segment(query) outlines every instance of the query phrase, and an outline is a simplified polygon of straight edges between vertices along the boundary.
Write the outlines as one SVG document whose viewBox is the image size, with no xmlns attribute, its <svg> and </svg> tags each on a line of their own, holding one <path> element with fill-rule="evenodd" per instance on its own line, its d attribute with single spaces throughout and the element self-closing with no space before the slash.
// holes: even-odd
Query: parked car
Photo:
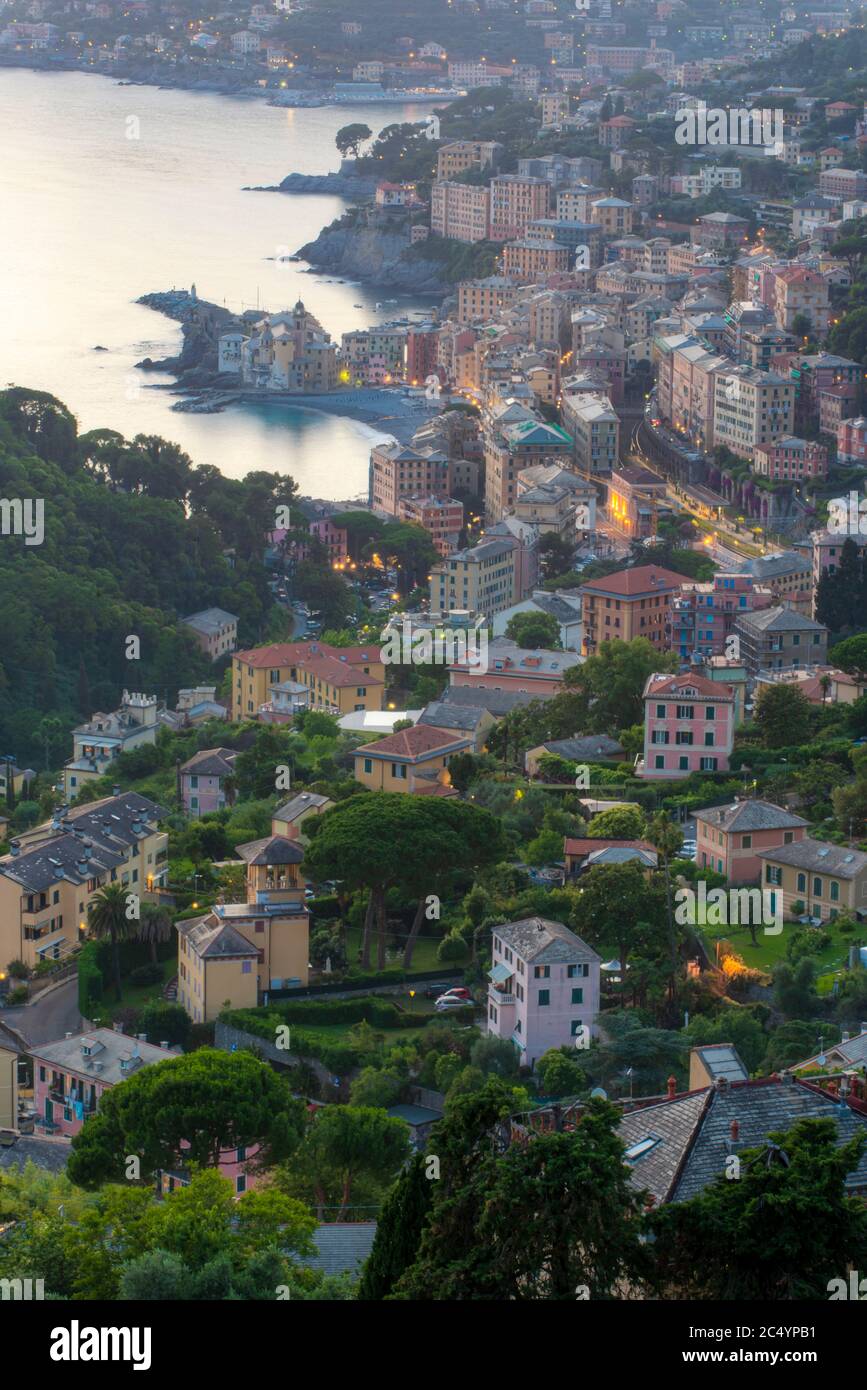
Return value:
<svg viewBox="0 0 867 1390">
<path fill-rule="evenodd" d="M 442 995 L 436 1001 L 434 1007 L 436 1012 L 446 1012 L 473 1006 L 473 1001 L 452 995 Z"/>
</svg>

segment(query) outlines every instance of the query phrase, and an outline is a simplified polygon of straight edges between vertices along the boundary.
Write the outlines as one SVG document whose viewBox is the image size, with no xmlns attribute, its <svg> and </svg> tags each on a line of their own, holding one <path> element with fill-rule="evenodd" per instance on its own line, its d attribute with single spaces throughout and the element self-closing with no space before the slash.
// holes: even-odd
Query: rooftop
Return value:
<svg viewBox="0 0 867 1390">
<path fill-rule="evenodd" d="M 552 920 L 535 917 L 503 925 L 498 925 L 493 928 L 494 935 L 514 951 L 525 961 L 537 964 L 577 962 L 599 962 L 600 958 L 595 951 L 573 932 L 562 924 Z"/>
<path fill-rule="evenodd" d="M 735 831 L 744 832 L 805 827 L 809 824 L 806 820 L 775 804 L 760 800 L 737 800 L 730 805 L 705 808 L 694 812 L 694 818 L 725 832 Z"/>
</svg>

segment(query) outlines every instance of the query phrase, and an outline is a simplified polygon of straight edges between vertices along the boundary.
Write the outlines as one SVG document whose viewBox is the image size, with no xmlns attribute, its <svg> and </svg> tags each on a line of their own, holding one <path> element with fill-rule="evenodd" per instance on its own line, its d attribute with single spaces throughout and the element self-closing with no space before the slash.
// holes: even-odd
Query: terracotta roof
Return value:
<svg viewBox="0 0 867 1390">
<path fill-rule="evenodd" d="M 590 581 L 580 586 L 579 593 L 589 592 L 622 597 L 637 597 L 680 588 L 685 581 L 685 576 L 679 575 L 660 566 L 646 565 L 620 571 L 601 579 Z"/>
<path fill-rule="evenodd" d="M 693 691 L 700 697 L 724 702 L 735 699 L 732 688 L 720 682 L 711 681 L 705 677 L 688 672 L 680 675 L 659 674 L 655 673 L 648 678 L 644 691 L 644 699 L 662 696 L 681 696 Z"/>
<path fill-rule="evenodd" d="M 355 758 L 360 755 L 391 756 L 413 759 L 448 748 L 457 751 L 471 747 L 471 740 L 456 736 L 454 732 L 430 725 L 417 724 L 409 728 L 401 730 L 377 742 L 359 747 L 354 752 Z"/>
<path fill-rule="evenodd" d="M 320 641 L 305 641 L 293 643 L 279 643 L 235 653 L 235 658 L 247 665 L 259 669 L 296 664 L 306 665 L 309 658 L 317 656 L 328 656 L 350 665 L 361 665 L 381 662 L 379 645 L 374 643 L 368 646 L 339 648 Z"/>
<path fill-rule="evenodd" d="M 584 838 L 572 838 L 566 837 L 564 843 L 564 855 L 586 856 L 595 851 L 605 848 L 619 848 L 647 852 L 657 853 L 656 848 L 650 842 L 640 839 Z"/>
</svg>

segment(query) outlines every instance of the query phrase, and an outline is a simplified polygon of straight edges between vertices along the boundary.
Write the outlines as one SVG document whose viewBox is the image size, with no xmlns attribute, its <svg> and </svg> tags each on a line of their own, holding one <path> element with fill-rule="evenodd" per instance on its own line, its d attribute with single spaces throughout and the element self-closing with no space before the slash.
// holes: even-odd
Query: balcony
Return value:
<svg viewBox="0 0 867 1390">
<path fill-rule="evenodd" d="M 516 1004 L 516 996 L 512 993 L 502 991 L 492 984 L 489 984 L 488 991 L 488 1001 L 499 1006 L 512 1005 Z"/>
</svg>

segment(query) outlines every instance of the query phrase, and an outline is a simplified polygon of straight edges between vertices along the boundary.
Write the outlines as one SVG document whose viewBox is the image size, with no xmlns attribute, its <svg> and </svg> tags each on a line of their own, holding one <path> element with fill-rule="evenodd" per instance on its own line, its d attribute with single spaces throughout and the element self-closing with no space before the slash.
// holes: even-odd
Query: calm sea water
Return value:
<svg viewBox="0 0 867 1390">
<path fill-rule="evenodd" d="M 195 462 L 213 464 L 232 477 L 260 467 L 292 473 L 304 493 L 342 499 L 366 491 L 369 448 L 382 434 L 351 420 L 277 406 L 236 408 L 221 414 L 198 416 L 170 412 L 173 396 L 149 386 L 172 378 L 133 372 L 135 361 L 177 352 L 181 331 L 171 321 L 133 302 L 142 293 L 196 284 L 199 296 L 237 310 L 258 305 L 278 310 L 301 298 L 334 337 L 377 320 L 426 307 L 429 301 L 406 299 L 375 312 L 386 291 L 332 281 L 271 257 L 293 253 L 345 209 L 342 199 L 243 192 L 244 185 L 276 184 L 290 171 L 325 173 L 339 164 L 333 136 L 341 126 L 361 119 L 376 132 L 393 121 L 423 119 L 429 108 L 396 105 L 280 110 L 259 101 L 119 84 L 108 78 L 74 73 L 42 74 L 21 69 L 0 71 L 0 385 L 12 382 L 52 391 L 75 412 L 82 430 L 106 425 L 128 435 L 151 431 L 179 441 Z"/>
</svg>

